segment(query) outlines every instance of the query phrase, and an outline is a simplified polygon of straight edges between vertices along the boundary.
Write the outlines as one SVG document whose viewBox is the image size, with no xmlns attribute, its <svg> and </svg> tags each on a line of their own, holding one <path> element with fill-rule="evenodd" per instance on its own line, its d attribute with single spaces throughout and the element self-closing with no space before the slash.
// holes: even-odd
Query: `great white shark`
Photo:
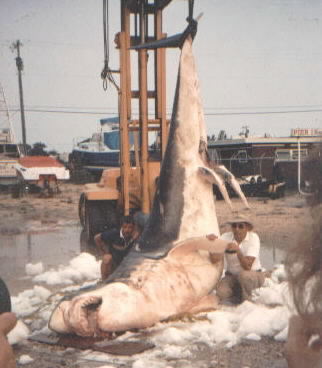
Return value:
<svg viewBox="0 0 322 368">
<path fill-rule="evenodd" d="M 228 244 L 222 240 L 209 240 L 205 235 L 210 234 L 219 235 L 219 228 L 216 214 L 213 190 L 213 183 L 217 184 L 229 202 L 229 198 L 222 178 L 229 181 L 241 196 L 247 206 L 247 202 L 234 177 L 225 168 L 212 164 L 207 153 L 207 137 L 194 56 L 192 52 L 192 40 L 189 36 L 184 42 L 181 52 L 175 98 L 167 146 L 161 169 L 157 190 L 148 222 L 139 241 L 109 278 L 91 290 L 85 290 L 64 299 L 55 307 L 49 321 L 49 328 L 59 333 L 74 333 L 81 336 L 94 336 L 107 332 L 123 331 L 138 328 L 145 328 L 174 316 L 189 312 L 194 312 L 216 308 L 217 304 L 216 296 L 211 293 L 221 276 L 223 269 L 222 257 L 216 257 L 212 255 L 222 255 Z"/>
</svg>

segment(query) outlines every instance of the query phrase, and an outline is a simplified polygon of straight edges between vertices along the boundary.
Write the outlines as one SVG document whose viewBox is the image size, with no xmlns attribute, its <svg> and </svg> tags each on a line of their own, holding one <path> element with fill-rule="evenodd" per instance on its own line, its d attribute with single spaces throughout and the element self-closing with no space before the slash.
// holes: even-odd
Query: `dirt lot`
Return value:
<svg viewBox="0 0 322 368">
<path fill-rule="evenodd" d="M 0 233 L 4 235 L 11 235 L 27 232 L 31 224 L 46 227 L 57 224 L 66 225 L 78 222 L 78 197 L 83 187 L 66 183 L 61 186 L 62 194 L 52 198 L 38 198 L 34 194 L 18 199 L 13 199 L 8 195 L 0 194 Z M 262 245 L 269 248 L 285 251 L 300 235 L 302 222 L 307 216 L 307 211 L 304 199 L 295 194 L 291 194 L 284 198 L 275 201 L 261 198 L 249 198 L 251 209 L 249 215 L 255 223 L 255 228 L 261 237 Z M 286 363 L 283 357 L 283 344 L 267 338 L 259 342 L 246 342 L 238 345 L 232 349 L 219 348 L 212 352 L 205 346 L 199 346 L 199 355 L 195 357 L 191 367 L 224 367 L 235 368 L 239 367 L 266 368 L 286 368 Z M 45 367 L 102 367 L 104 363 L 94 362 L 79 362 L 78 357 L 78 351 L 73 349 L 65 349 L 28 341 L 15 347 L 16 356 L 24 354 L 31 355 L 35 360 L 29 365 L 36 368 Z M 217 201 L 217 211 L 219 222 L 224 230 L 224 224 L 232 214 L 224 201 Z M 244 212 L 243 205 L 237 199 L 233 199 L 234 209 Z M 179 361 L 168 361 L 170 367 L 183 367 Z M 132 365 L 121 365 L 128 368 Z M 108 367 L 117 367 L 112 364 Z"/>
<path fill-rule="evenodd" d="M 61 194 L 55 196 L 51 198 L 40 198 L 39 196 L 31 194 L 20 199 L 13 199 L 9 194 L 0 194 L 0 234 L 16 234 L 27 232 L 31 224 L 47 225 L 60 223 L 61 224 L 78 221 L 78 202 L 83 186 L 66 183 L 61 185 Z M 248 198 L 250 204 L 251 210 L 246 212 L 241 202 L 235 198 L 233 200 L 233 210 L 245 213 L 254 221 L 256 229 L 260 234 L 262 243 L 271 246 L 276 246 L 287 249 L 289 244 L 297 240 L 300 230 L 298 224 L 303 222 L 306 217 L 307 210 L 305 207 L 305 200 L 294 192 L 281 199 L 273 200 L 262 198 Z M 224 201 L 217 201 L 216 207 L 217 209 L 218 220 L 223 231 L 225 228 L 225 223 L 231 215 L 231 211 Z"/>
<path fill-rule="evenodd" d="M 68 184 L 60 184 L 61 193 L 50 198 L 43 198 L 36 194 L 29 194 L 19 199 L 14 199 L 8 194 L 0 194 L 0 234 L 17 234 L 27 232 L 32 225 L 47 225 L 61 223 L 63 224 L 72 221 L 78 221 L 78 204 L 79 196 L 83 186 L 79 185 Z"/>
</svg>

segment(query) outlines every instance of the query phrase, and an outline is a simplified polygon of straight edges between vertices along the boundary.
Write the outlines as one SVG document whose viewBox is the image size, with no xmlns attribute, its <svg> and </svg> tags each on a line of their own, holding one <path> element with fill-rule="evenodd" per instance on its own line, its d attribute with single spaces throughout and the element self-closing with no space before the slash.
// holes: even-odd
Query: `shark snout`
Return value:
<svg viewBox="0 0 322 368">
<path fill-rule="evenodd" d="M 60 304 L 53 312 L 51 316 L 48 324 L 49 328 L 59 333 L 69 333 L 72 331 L 71 330 L 68 323 L 66 323 L 65 318 L 65 311 L 68 306 L 70 302 L 68 301 L 64 301 L 60 303 Z"/>
</svg>

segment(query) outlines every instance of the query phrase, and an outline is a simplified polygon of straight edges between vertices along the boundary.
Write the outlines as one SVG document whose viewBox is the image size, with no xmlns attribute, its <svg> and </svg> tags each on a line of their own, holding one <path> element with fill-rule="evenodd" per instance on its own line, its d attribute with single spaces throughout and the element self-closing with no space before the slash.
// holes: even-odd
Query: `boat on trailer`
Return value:
<svg viewBox="0 0 322 368">
<path fill-rule="evenodd" d="M 69 156 L 68 165 L 71 172 L 71 178 L 78 182 L 81 181 L 88 181 L 90 178 L 95 180 L 99 179 L 103 170 L 110 167 L 119 167 L 120 157 L 119 132 L 119 125 L 117 117 L 100 119 L 100 130 L 92 134 L 91 138 L 79 138 L 75 140 L 73 149 Z M 133 149 L 134 141 L 134 137 L 132 133 L 130 136 L 130 144 Z"/>
<path fill-rule="evenodd" d="M 92 135 L 90 138 L 77 138 L 72 151 L 69 156 L 68 164 L 71 174 L 71 180 L 78 183 L 92 181 L 99 181 L 103 170 L 120 166 L 120 150 L 119 127 L 119 121 L 118 117 L 100 119 L 100 130 Z M 129 135 L 130 155 L 130 159 L 131 165 L 135 166 L 135 133 L 131 131 Z M 150 147 L 149 154 L 152 159 L 157 157 L 158 151 L 156 144 L 155 144 Z"/>
</svg>

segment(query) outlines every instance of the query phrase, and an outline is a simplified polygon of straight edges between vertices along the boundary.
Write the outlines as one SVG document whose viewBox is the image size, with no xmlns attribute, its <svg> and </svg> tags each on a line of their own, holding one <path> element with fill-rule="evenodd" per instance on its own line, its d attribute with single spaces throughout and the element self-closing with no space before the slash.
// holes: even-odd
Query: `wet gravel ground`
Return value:
<svg viewBox="0 0 322 368">
<path fill-rule="evenodd" d="M 170 360 L 166 362 L 160 362 L 160 367 L 187 368 L 185 367 L 204 368 L 287 368 L 287 363 L 283 356 L 284 343 L 280 343 L 268 338 L 264 338 L 261 342 L 247 341 L 243 342 L 231 348 L 218 347 L 212 350 L 206 345 L 202 344 L 194 345 L 191 350 L 192 356 L 189 361 L 184 359 Z M 103 367 L 128 368 L 132 367 L 134 362 L 140 358 L 140 354 L 129 357 L 129 361 L 118 363 L 114 360 L 118 360 L 116 356 L 105 354 L 105 361 L 101 362 L 88 360 L 84 360 L 82 352 L 80 350 L 69 348 L 69 349 L 27 341 L 15 347 L 14 351 L 18 357 L 24 354 L 31 356 L 34 360 L 29 366 L 36 368 L 55 368 L 62 367 L 85 368 L 94 368 Z"/>
</svg>

